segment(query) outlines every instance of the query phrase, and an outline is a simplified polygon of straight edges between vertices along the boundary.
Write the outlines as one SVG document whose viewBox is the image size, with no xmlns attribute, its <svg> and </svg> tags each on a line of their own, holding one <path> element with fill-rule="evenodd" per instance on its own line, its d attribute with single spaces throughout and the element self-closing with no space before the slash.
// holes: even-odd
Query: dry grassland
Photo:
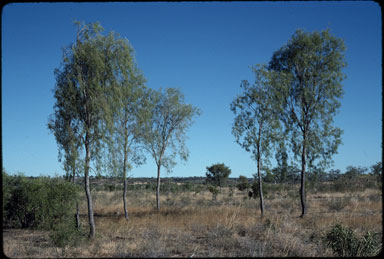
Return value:
<svg viewBox="0 0 384 259">
<path fill-rule="evenodd" d="M 161 212 L 155 211 L 155 193 L 143 191 L 127 193 L 130 221 L 124 220 L 121 191 L 106 192 L 102 191 L 93 193 L 97 237 L 92 241 L 84 240 L 75 247 L 58 248 L 51 245 L 47 232 L 24 230 L 6 230 L 3 234 L 3 252 L 9 257 L 48 257 L 52 258 L 69 257 L 107 257 L 111 258 L 124 257 L 234 257 L 293 256 L 314 257 L 332 256 L 332 251 L 324 245 L 322 239 L 332 226 L 338 223 L 351 228 L 360 234 L 370 231 L 382 233 L 382 195 L 380 191 L 371 189 L 356 193 L 308 194 L 307 201 L 309 208 L 305 218 L 299 218 L 300 212 L 299 198 L 283 192 L 266 198 L 266 215 L 261 219 L 257 200 L 245 198 L 245 194 L 237 190 L 230 196 L 228 189 L 224 189 L 217 197 L 217 201 L 213 202 L 210 192 L 170 194 L 161 194 Z M 86 232 L 88 226 L 85 201 L 81 204 L 82 226 Z"/>
</svg>

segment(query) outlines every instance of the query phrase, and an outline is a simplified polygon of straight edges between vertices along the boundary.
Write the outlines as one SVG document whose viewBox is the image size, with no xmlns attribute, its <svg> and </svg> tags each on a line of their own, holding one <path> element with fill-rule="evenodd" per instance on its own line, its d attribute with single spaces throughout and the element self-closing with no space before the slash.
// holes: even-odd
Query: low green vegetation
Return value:
<svg viewBox="0 0 384 259">
<path fill-rule="evenodd" d="M 326 243 L 333 251 L 336 255 L 344 257 L 367 257 L 376 256 L 380 253 L 382 244 L 381 243 L 380 237 L 377 233 L 373 233 L 368 231 L 364 236 L 360 237 L 352 230 L 339 224 L 337 224 L 328 232 L 325 238 Z"/>
<path fill-rule="evenodd" d="M 67 244 L 73 244 L 81 234 L 76 227 L 75 210 L 76 200 L 78 197 L 80 186 L 67 181 L 61 178 L 37 177 L 39 178 L 26 177 L 22 175 L 10 176 L 4 172 L 2 173 L 3 187 L 3 226 L 7 228 L 26 228 L 44 230 L 50 231 L 53 243 L 60 246 Z"/>
</svg>

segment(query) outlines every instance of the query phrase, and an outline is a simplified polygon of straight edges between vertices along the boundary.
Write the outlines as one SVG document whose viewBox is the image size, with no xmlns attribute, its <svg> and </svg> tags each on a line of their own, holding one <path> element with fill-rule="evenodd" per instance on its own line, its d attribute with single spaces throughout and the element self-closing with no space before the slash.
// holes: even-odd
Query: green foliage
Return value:
<svg viewBox="0 0 384 259">
<path fill-rule="evenodd" d="M 263 181 L 267 183 L 273 183 L 277 182 L 278 178 L 279 178 L 278 175 L 274 174 L 273 171 L 271 171 L 268 167 L 264 167 L 262 168 L 265 173 L 265 176 L 263 177 Z"/>
<path fill-rule="evenodd" d="M 218 163 L 212 165 L 208 167 L 206 167 L 207 171 L 206 173 L 207 181 L 207 182 L 216 186 L 222 187 L 225 186 L 226 181 L 228 177 L 231 173 L 231 169 L 228 167 L 223 163 Z"/>
<path fill-rule="evenodd" d="M 143 113 L 147 112 L 148 104 L 147 91 L 144 85 L 146 81 L 142 73 L 138 68 L 134 56 L 134 50 L 127 39 L 117 38 L 111 38 L 109 44 L 111 47 L 116 48 L 114 59 L 110 60 L 119 68 L 117 72 L 121 77 L 109 88 L 108 101 L 109 106 L 105 118 L 104 125 L 107 130 L 106 134 L 107 152 L 105 161 L 109 175 L 120 177 L 124 180 L 127 176 L 127 172 L 132 168 L 132 164 L 142 165 L 145 161 L 145 158 L 139 145 L 141 134 L 143 133 L 141 117 Z"/>
<path fill-rule="evenodd" d="M 344 178 L 350 179 L 350 180 L 355 178 L 360 175 L 365 174 L 363 173 L 367 171 L 367 169 L 366 167 L 362 167 L 348 166 L 344 175 Z"/>
<path fill-rule="evenodd" d="M 346 66 L 344 54 L 345 48 L 343 41 L 331 35 L 328 30 L 320 32 L 306 33 L 298 29 L 287 44 L 274 53 L 268 68 L 276 73 L 278 80 L 274 83 L 275 89 L 275 97 L 283 108 L 281 119 L 284 123 L 291 146 L 296 158 L 301 159 L 304 146 L 306 158 L 310 164 L 314 164 L 316 160 L 321 160 L 320 166 L 324 166 L 331 162 L 331 156 L 336 153 L 338 146 L 341 142 L 340 137 L 342 132 L 339 128 L 332 126 L 333 116 L 337 113 L 343 93 L 341 82 L 345 77 L 341 70 Z"/>
<path fill-rule="evenodd" d="M 77 23 L 78 29 L 76 42 L 64 49 L 62 62 L 60 67 L 55 70 L 56 84 L 54 90 L 54 96 L 56 100 L 54 107 L 54 112 L 49 119 L 48 127 L 55 136 L 60 152 L 64 152 L 66 157 L 66 162 L 73 165 L 78 156 L 81 152 L 81 148 L 85 148 L 89 155 L 84 162 L 89 162 L 89 159 L 95 159 L 100 150 L 104 134 L 101 122 L 105 116 L 107 107 L 106 93 L 108 86 L 113 85 L 115 78 L 113 74 L 112 62 L 107 62 L 114 56 L 113 49 L 108 46 L 110 37 L 102 36 L 100 32 L 104 29 L 98 23 L 86 24 Z"/>
<path fill-rule="evenodd" d="M 54 244 L 60 247 L 62 247 L 69 246 L 74 247 L 79 245 L 81 241 L 83 241 L 86 236 L 86 233 L 80 228 L 76 228 L 76 224 L 74 216 L 73 218 L 68 218 L 65 220 L 63 220 L 54 225 L 51 231 L 49 236 L 53 243 Z"/>
<path fill-rule="evenodd" d="M 371 173 L 374 177 L 375 175 L 376 180 L 378 184 L 379 185 L 381 186 L 383 181 L 382 172 L 382 162 L 377 162 L 377 163 L 371 166 Z"/>
<path fill-rule="evenodd" d="M 340 107 L 340 99 L 343 95 L 343 88 L 341 83 L 345 76 L 342 70 L 346 65 L 344 52 L 345 48 L 343 40 L 332 36 L 328 30 L 320 32 L 306 33 L 298 29 L 286 44 L 274 53 L 267 69 L 272 75 L 271 88 L 274 102 L 279 112 L 279 118 L 284 126 L 284 139 L 289 141 L 295 159 L 301 162 L 301 180 L 300 194 L 303 217 L 306 213 L 305 180 L 306 166 L 324 168 L 332 164 L 332 158 L 341 142 L 342 130 L 332 125 L 333 119 Z"/>
<path fill-rule="evenodd" d="M 158 183 L 160 183 L 160 172 L 162 167 L 166 168 L 169 173 L 176 163 L 175 160 L 177 154 L 182 160 L 187 161 L 189 153 L 185 145 L 186 134 L 186 130 L 191 126 L 193 117 L 200 114 L 200 110 L 192 105 L 184 103 L 184 96 L 178 89 L 172 88 L 167 88 L 164 92 L 160 89 L 159 91 L 148 91 L 148 105 L 146 110 L 139 116 L 142 123 L 142 133 L 140 141 L 142 141 L 144 148 L 148 151 L 155 161 L 157 168 L 157 173 Z M 160 187 L 158 184 L 156 192 L 157 209 L 160 210 Z"/>
<path fill-rule="evenodd" d="M 278 135 L 280 124 L 278 119 L 279 107 L 275 101 L 271 87 L 272 87 L 273 75 L 270 73 L 265 65 L 258 65 L 252 68 L 255 75 L 255 82 L 251 85 L 247 80 L 243 80 L 240 87 L 243 88 L 243 93 L 233 100 L 230 107 L 236 116 L 232 129 L 232 133 L 235 137 L 237 143 L 248 152 L 251 152 L 253 158 L 257 162 L 258 170 L 262 167 L 261 162 L 268 163 L 268 159 L 271 153 L 271 144 L 275 142 L 279 139 Z"/>
<path fill-rule="evenodd" d="M 248 183 L 248 179 L 244 176 L 240 175 L 239 178 L 238 182 L 237 187 L 240 191 L 244 191 L 248 190 L 251 186 L 249 182 Z"/>
<path fill-rule="evenodd" d="M 375 256 L 379 254 L 381 250 L 381 243 L 380 236 L 376 233 L 367 232 L 364 236 L 360 238 L 356 236 L 353 230 L 349 229 L 337 224 L 327 234 L 325 238 L 326 244 L 332 249 L 334 253 L 340 256 L 346 257 Z"/>
<path fill-rule="evenodd" d="M 152 183 L 149 183 L 145 185 L 145 189 L 148 190 L 152 190 L 152 191 L 156 190 L 156 184 Z"/>
<path fill-rule="evenodd" d="M 259 193 L 258 182 L 257 180 L 254 180 L 251 185 L 252 192 L 251 190 L 248 194 L 249 198 L 253 198 L 255 199 L 259 197 Z"/>
<path fill-rule="evenodd" d="M 176 193 L 181 192 L 183 188 L 179 185 L 173 182 L 165 181 L 164 182 L 162 185 L 162 190 L 167 193 Z"/>
<path fill-rule="evenodd" d="M 11 176 L 9 176 L 6 172 L 4 168 L 2 170 L 2 208 L 3 222 L 7 221 L 6 220 L 5 205 L 8 199 L 9 199 L 11 186 Z"/>
<path fill-rule="evenodd" d="M 288 174 L 288 156 L 285 143 L 282 141 L 281 140 L 278 144 L 275 156 L 277 163 L 277 167 L 272 170 L 272 171 L 277 177 L 279 182 L 285 182 L 287 178 Z"/>
<path fill-rule="evenodd" d="M 21 175 L 15 176 L 3 175 L 3 222 L 4 226 L 16 228 L 28 228 L 48 230 L 51 232 L 50 236 L 55 244 L 61 246 L 77 244 L 80 238 L 84 236 L 82 232 L 76 228 L 75 212 L 76 200 L 80 191 L 78 186 L 63 179 L 42 177 L 36 178 L 28 178 Z"/>
<path fill-rule="evenodd" d="M 382 162 L 377 162 L 377 163 L 371 166 L 371 174 L 381 177 L 382 173 Z"/>
<path fill-rule="evenodd" d="M 175 163 L 175 160 L 177 153 L 181 159 L 186 161 L 188 158 L 188 151 L 185 146 L 186 130 L 191 126 L 194 117 L 200 114 L 200 110 L 192 105 L 184 103 L 184 96 L 178 89 L 172 88 L 167 88 L 165 91 L 159 90 L 160 91 L 148 90 L 148 106 L 145 113 L 144 111 L 141 115 L 141 120 L 143 123 L 143 131 L 142 140 L 146 149 L 154 159 L 158 167 L 159 166 L 164 167 L 170 172 Z"/>
<path fill-rule="evenodd" d="M 75 202 L 79 190 L 77 186 L 62 179 L 52 178 L 43 178 L 31 179 L 21 176 L 7 176 L 2 185 L 7 187 L 2 191 L 6 190 L 3 215 L 5 216 L 4 224 L 10 227 L 34 228 L 51 230 L 58 222 L 67 220 L 69 218 L 74 219 L 75 207 Z"/>
</svg>

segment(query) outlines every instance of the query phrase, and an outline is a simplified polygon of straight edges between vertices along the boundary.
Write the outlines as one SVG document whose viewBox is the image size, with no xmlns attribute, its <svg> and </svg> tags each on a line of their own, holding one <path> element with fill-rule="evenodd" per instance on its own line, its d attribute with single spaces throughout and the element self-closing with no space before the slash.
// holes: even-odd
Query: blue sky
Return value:
<svg viewBox="0 0 384 259">
<path fill-rule="evenodd" d="M 335 118 L 335 124 L 344 130 L 338 154 L 334 156 L 335 168 L 344 172 L 347 166 L 371 166 L 382 158 L 382 125 L 381 12 L 378 4 L 370 1 L 360 2 L 213 2 L 99 3 L 18 3 L 5 5 L 2 10 L 2 139 L 3 167 L 10 173 L 22 172 L 32 176 L 63 174 L 62 166 L 58 161 L 58 151 L 54 136 L 47 129 L 48 116 L 53 112 L 54 99 L 52 90 L 55 84 L 53 70 L 61 64 L 62 48 L 75 41 L 76 29 L 72 21 L 100 22 L 107 32 L 112 30 L 127 38 L 135 49 L 137 63 L 147 79 L 147 86 L 152 88 L 179 87 L 184 94 L 186 101 L 200 108 L 202 113 L 189 130 L 187 145 L 191 153 L 188 161 L 177 165 L 169 176 L 205 176 L 206 167 L 218 162 L 223 162 L 232 169 L 231 177 L 242 175 L 249 177 L 256 172 L 256 165 L 248 153 L 237 144 L 231 132 L 234 115 L 228 106 L 240 91 L 240 81 L 254 79 L 249 67 L 256 64 L 268 62 L 274 52 L 284 45 L 298 28 L 308 32 L 328 29 L 335 36 L 343 39 L 347 48 L 346 53 L 347 67 L 344 71 L 348 78 L 343 83 L 345 94 L 341 102 L 340 112 Z M 135 177 L 156 177 L 156 166 L 148 155 L 146 164 L 132 170 L 131 175 Z"/>
</svg>

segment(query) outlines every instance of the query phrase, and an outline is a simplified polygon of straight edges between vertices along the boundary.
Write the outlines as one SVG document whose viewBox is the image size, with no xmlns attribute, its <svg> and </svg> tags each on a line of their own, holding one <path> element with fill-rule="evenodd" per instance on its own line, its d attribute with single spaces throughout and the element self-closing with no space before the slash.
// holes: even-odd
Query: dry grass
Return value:
<svg viewBox="0 0 384 259">
<path fill-rule="evenodd" d="M 24 230 L 8 230 L 3 232 L 4 240 L 3 248 L 7 257 L 88 257 L 192 257 L 299 256 L 331 256 L 332 252 L 323 245 L 322 237 L 335 223 L 340 223 L 362 233 L 367 231 L 382 232 L 382 205 L 381 192 L 372 189 L 357 193 L 308 194 L 307 201 L 309 208 L 306 218 L 299 218 L 300 208 L 299 200 L 284 193 L 266 199 L 266 210 L 264 218 L 260 218 L 258 200 L 245 198 L 245 193 L 235 190 L 231 198 L 228 189 L 223 189 L 216 202 L 212 202 L 212 195 L 208 192 L 161 195 L 162 208 L 159 212 L 155 210 L 155 194 L 144 191 L 138 192 L 127 192 L 130 221 L 126 221 L 123 214 L 122 195 L 120 191 L 109 192 L 101 191 L 93 193 L 97 237 L 90 241 L 85 241 L 76 247 L 56 248 L 50 243 L 47 232 Z M 85 200 L 81 205 L 83 229 L 88 228 Z"/>
</svg>

